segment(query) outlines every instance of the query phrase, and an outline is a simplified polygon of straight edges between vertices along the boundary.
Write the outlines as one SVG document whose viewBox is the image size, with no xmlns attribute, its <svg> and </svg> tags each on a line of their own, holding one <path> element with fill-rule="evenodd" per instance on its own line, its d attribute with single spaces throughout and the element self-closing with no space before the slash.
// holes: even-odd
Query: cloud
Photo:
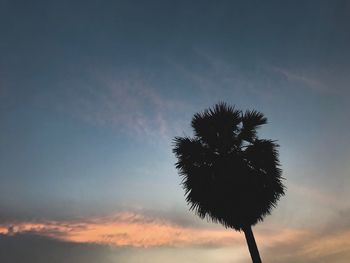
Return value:
<svg viewBox="0 0 350 263">
<path fill-rule="evenodd" d="M 350 255 L 350 210 L 344 210 L 340 211 L 331 218 L 329 218 L 327 223 L 323 226 L 318 225 L 319 222 L 310 222 L 315 224 L 315 227 L 306 229 L 297 236 L 295 231 L 292 238 L 288 238 L 288 242 L 275 242 L 270 246 L 263 246 L 263 255 L 265 255 L 265 260 L 271 262 L 275 262 L 290 263 L 294 262 L 305 263 L 326 263 L 330 262 L 343 263 L 348 262 Z M 316 197 L 318 201 L 323 200 L 324 196 L 320 200 L 318 194 Z M 271 232 L 268 228 L 267 232 Z"/>
<path fill-rule="evenodd" d="M 162 219 L 148 217 L 144 215 L 127 212 L 123 212 L 110 217 L 98 218 L 80 221 L 64 222 L 55 221 L 29 222 L 20 222 L 3 224 L 0 229 L 1 233 L 7 235 L 14 235 L 22 233 L 33 233 L 48 237 L 72 242 L 83 243 L 88 243 L 109 244 L 120 247 L 126 246 L 137 247 L 157 247 L 164 246 L 175 247 L 198 246 L 225 246 L 240 242 L 241 236 L 237 233 L 233 233 L 224 229 L 202 229 L 177 225 L 169 221 Z"/>
<path fill-rule="evenodd" d="M 298 69 L 278 67 L 274 66 L 271 66 L 267 69 L 282 76 L 287 80 L 293 83 L 297 83 L 314 91 L 323 94 L 334 94 L 332 95 L 347 94 L 348 92 L 348 84 L 350 80 L 349 77 L 350 69 L 346 67 L 331 67 L 324 69 L 318 67 L 310 68 L 304 68 Z"/>
<path fill-rule="evenodd" d="M 310 232 L 306 235 L 300 236 L 300 238 L 292 239 L 285 243 L 275 243 L 274 246 L 264 248 L 262 254 L 265 255 L 265 260 L 271 262 L 280 262 L 285 263 L 298 262 L 302 263 L 325 262 L 332 262 L 343 263 L 347 262 L 350 255 L 350 230 L 342 232 L 334 231 L 328 234 L 326 234 L 319 232 Z"/>
<path fill-rule="evenodd" d="M 174 116 L 173 111 L 185 110 L 188 107 L 185 102 L 176 99 L 160 89 L 158 81 L 153 75 L 141 70 L 131 70 L 127 72 L 111 72 L 111 69 L 104 72 L 94 69 L 86 69 L 82 76 L 78 79 L 72 78 L 64 79 L 59 82 L 56 89 L 39 94 L 35 101 L 46 102 L 47 106 L 69 115 L 78 120 L 94 126 L 109 128 L 137 138 L 166 139 L 173 137 L 174 131 L 178 130 L 177 124 L 179 119 Z"/>
<path fill-rule="evenodd" d="M 187 225 L 181 225 L 167 219 L 129 212 L 121 212 L 115 215 L 107 217 L 72 221 L 46 221 L 24 222 L 10 222 L 0 225 L 0 230 L 2 234 L 11 236 L 23 233 L 34 233 L 39 235 L 61 240 L 80 243 L 86 243 L 109 244 L 118 247 L 225 247 L 234 245 L 245 245 L 244 234 L 220 227 L 208 227 L 208 225 L 202 225 L 198 227 Z M 263 244 L 267 246 L 274 246 L 274 244 L 284 242 L 289 242 L 302 237 L 307 234 L 305 231 L 294 229 L 280 229 L 274 232 L 272 228 L 268 230 L 260 229 L 257 233 L 257 238 L 263 240 Z"/>
<path fill-rule="evenodd" d="M 63 241 L 42 236 L 27 233 L 25 234 L 20 234 L 11 236 L 7 235 L 0 235 L 0 262 L 7 262 L 26 263 L 30 262 L 41 263 L 53 262 L 58 263 L 94 263 L 98 262 L 103 263 L 110 263 L 115 262 L 112 258 L 110 249 L 103 246 L 92 244 L 82 244 Z"/>
<path fill-rule="evenodd" d="M 141 262 L 146 263 L 158 263 L 163 262 L 176 263 L 181 262 L 185 263 L 200 262 L 206 263 L 213 262 L 222 263 L 231 262 L 233 258 L 237 262 L 242 262 L 241 259 L 249 258 L 247 247 L 231 247 L 222 249 L 192 248 L 168 248 L 164 247 L 152 248 L 135 248 L 125 247 L 119 248 L 97 244 L 84 244 L 59 240 L 32 234 L 18 234 L 13 236 L 0 235 L 0 262 L 6 262 L 26 263 L 30 262 L 41 263 L 53 262 L 54 263 L 113 263 L 118 262 L 137 263 Z"/>
<path fill-rule="evenodd" d="M 169 249 L 175 249 L 172 253 L 198 249 L 209 251 L 215 248 L 213 252 L 222 249 L 226 251 L 222 258 L 222 262 L 226 262 L 229 258 L 226 250 L 235 249 L 243 250 L 238 254 L 247 253 L 245 258 L 249 258 L 243 234 L 232 230 L 220 227 L 202 226 L 197 227 L 178 224 L 168 219 L 132 212 L 121 212 L 112 216 L 80 220 L 19 222 L 9 222 L 0 224 L 0 240 L 20 240 L 28 236 L 37 236 L 36 240 L 49 240 L 49 244 L 53 242 L 59 242 L 60 246 L 65 243 L 74 248 L 78 247 L 82 248 L 90 244 L 95 244 L 102 248 L 107 245 L 117 249 L 145 249 L 151 251 L 156 251 L 155 249 Z M 262 256 L 265 261 L 286 263 L 295 262 L 307 263 L 320 262 L 346 262 L 342 257 L 350 255 L 350 230 L 347 221 L 349 213 L 344 211 L 330 221 L 328 227 L 315 229 L 289 228 L 277 225 L 262 224 L 254 228 L 257 242 Z M 96 245 L 90 245 L 95 249 Z M 243 258 L 240 262 L 245 262 Z"/>
</svg>

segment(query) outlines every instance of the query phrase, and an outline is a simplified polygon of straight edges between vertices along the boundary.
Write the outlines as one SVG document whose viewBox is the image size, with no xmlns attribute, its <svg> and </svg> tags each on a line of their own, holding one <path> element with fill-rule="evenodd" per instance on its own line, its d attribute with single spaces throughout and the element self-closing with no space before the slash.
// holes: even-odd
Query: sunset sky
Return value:
<svg viewBox="0 0 350 263">
<path fill-rule="evenodd" d="M 0 0 L 0 262 L 128 263 L 193 263 L 247 263 L 251 261 L 243 234 L 197 218 L 188 208 L 176 169 L 172 146 L 174 136 L 192 135 L 190 124 L 193 114 L 223 100 L 241 110 L 255 109 L 267 115 L 268 124 L 259 131 L 261 137 L 277 140 L 280 145 L 280 157 L 287 191 L 270 216 L 253 228 L 263 261 L 281 263 L 349 263 L 350 254 L 350 2 L 345 0 L 294 1 L 152 1 L 100 1 L 84 0 L 36 1 Z"/>
</svg>

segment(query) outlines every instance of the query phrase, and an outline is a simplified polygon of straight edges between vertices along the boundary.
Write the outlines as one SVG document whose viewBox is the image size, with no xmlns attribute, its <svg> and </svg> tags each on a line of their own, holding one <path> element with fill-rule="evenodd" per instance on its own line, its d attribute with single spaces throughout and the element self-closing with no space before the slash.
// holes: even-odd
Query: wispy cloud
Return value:
<svg viewBox="0 0 350 263">
<path fill-rule="evenodd" d="M 171 222 L 162 219 L 149 217 L 139 214 L 124 212 L 109 217 L 92 219 L 79 221 L 62 222 L 54 221 L 9 223 L 5 225 L 1 225 L 0 233 L 7 235 L 12 235 L 22 233 L 34 233 L 45 236 L 72 242 L 109 244 L 117 246 L 146 247 L 168 246 L 175 247 L 198 246 L 223 246 L 234 243 L 240 242 L 240 235 L 221 229 L 202 229 L 177 225 Z"/>
<path fill-rule="evenodd" d="M 49 100 L 54 103 L 59 111 L 69 114 L 80 120 L 95 126 L 104 127 L 108 127 L 127 134 L 145 137 L 169 139 L 173 134 L 176 129 L 176 120 L 172 114 L 174 110 L 183 109 L 187 107 L 185 102 L 173 98 L 163 93 L 161 89 L 157 88 L 152 77 L 148 76 L 146 72 L 131 71 L 126 73 L 118 72 L 108 74 L 92 70 L 87 70 L 88 78 L 83 78 L 78 80 L 70 79 L 60 83 L 55 95 Z M 43 98 L 38 99 L 43 101 Z"/>
<path fill-rule="evenodd" d="M 350 209 L 339 211 L 326 221 L 328 222 L 321 226 L 317 220 L 312 222 L 304 222 L 304 224 L 312 223 L 315 227 L 309 227 L 302 230 L 298 235 L 296 231 L 291 231 L 293 238 L 288 238 L 288 242 L 276 242 L 269 246 L 265 246 L 264 251 L 266 261 L 287 263 L 296 262 L 304 263 L 329 262 L 334 262 L 343 263 L 348 262 L 350 254 L 350 222 L 349 224 Z M 321 193 L 313 193 L 312 196 L 318 202 L 325 202 L 330 206 L 334 206 L 332 198 L 329 198 Z M 266 229 L 267 232 L 279 231 L 281 230 Z M 317 213 L 316 208 L 313 212 Z"/>
<path fill-rule="evenodd" d="M 307 74 L 300 72 L 296 72 L 282 68 L 278 67 L 272 67 L 271 69 L 275 72 L 280 74 L 290 81 L 297 82 L 298 82 L 305 85 L 310 88 L 316 91 L 320 91 L 322 92 L 329 91 L 327 86 L 318 79 L 314 77 L 308 76 Z"/>
<path fill-rule="evenodd" d="M 168 220 L 129 212 L 122 212 L 113 216 L 77 221 L 63 221 L 21 222 L 4 224 L 0 226 L 0 233 L 7 235 L 14 235 L 22 233 L 32 233 L 53 238 L 72 242 L 85 243 L 109 244 L 120 247 L 126 246 L 137 247 L 161 247 L 165 246 L 172 247 L 222 247 L 231 246 L 237 244 L 241 245 L 245 243 L 243 234 L 235 231 L 222 228 L 198 227 L 180 225 Z M 258 239 L 264 240 L 264 246 L 271 246 L 283 242 L 289 242 L 303 237 L 306 233 L 301 230 L 289 229 L 285 229 L 280 231 L 269 231 L 263 230 L 258 232 Z"/>
<path fill-rule="evenodd" d="M 348 257 L 350 254 L 350 230 L 340 232 L 335 230 L 330 232 L 327 234 L 320 232 L 312 231 L 314 232 L 309 232 L 294 239 L 291 239 L 287 242 L 276 243 L 272 246 L 265 247 L 264 252 L 265 256 L 265 260 L 275 262 L 275 261 L 287 263 L 294 262 L 308 263 L 319 262 L 348 262 Z"/>
<path fill-rule="evenodd" d="M 290 82 L 295 83 L 301 86 L 308 88 L 316 92 L 323 94 L 343 94 L 348 92 L 349 78 L 349 68 L 339 68 L 331 67 L 324 69 L 318 67 L 310 68 L 305 68 L 297 69 L 272 66 L 267 67 L 270 71 L 278 74 Z"/>
</svg>

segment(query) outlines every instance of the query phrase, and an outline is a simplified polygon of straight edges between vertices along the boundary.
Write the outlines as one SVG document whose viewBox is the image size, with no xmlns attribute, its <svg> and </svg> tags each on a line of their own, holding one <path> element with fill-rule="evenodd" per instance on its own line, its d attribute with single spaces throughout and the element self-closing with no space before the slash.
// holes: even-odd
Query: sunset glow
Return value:
<svg viewBox="0 0 350 263">
<path fill-rule="evenodd" d="M 4 235 L 15 235 L 19 234 L 30 233 L 66 241 L 82 243 L 92 243 L 112 245 L 118 247 L 139 247 L 143 248 L 154 247 L 176 247 L 180 248 L 193 247 L 228 247 L 236 245 L 245 245 L 244 234 L 229 229 L 217 228 L 183 227 L 163 219 L 148 217 L 141 214 L 127 212 L 123 212 L 110 217 L 92 219 L 81 221 L 71 221 L 61 222 L 57 221 L 37 222 L 20 222 L 0 226 L 0 233 Z M 348 249 L 350 237 L 350 232 L 341 233 L 329 236 L 322 240 L 313 240 L 316 233 L 305 230 L 297 229 L 275 229 L 271 227 L 262 229 L 257 231 L 257 239 L 263 241 L 263 247 L 268 248 L 274 247 L 277 245 L 294 245 L 299 244 L 300 248 L 297 253 L 306 255 L 334 253 Z M 303 244 L 306 239 L 307 243 Z"/>
<path fill-rule="evenodd" d="M 266 216 L 260 218 L 252 228 L 262 262 L 277 263 L 350 263 L 350 257 L 350 102 L 350 0 L 326 0 L 312 1 L 296 0 L 236 1 L 180 0 L 176 1 L 160 0 L 77 1 L 59 0 L 2 0 L 0 7 L 0 263 L 249 263 L 251 258 L 244 233 L 228 229 L 207 219 L 202 220 L 186 194 L 186 182 L 175 166 L 179 159 L 174 150 L 178 138 L 190 138 L 194 135 L 192 119 L 195 114 L 223 102 L 243 112 L 248 110 L 260 112 L 267 118 L 267 123 L 247 132 L 244 127 L 250 121 L 242 117 L 237 129 L 229 132 L 228 140 L 211 147 L 204 138 L 199 155 L 204 168 L 198 168 L 197 158 L 183 158 L 199 172 L 194 184 L 205 191 L 191 191 L 195 197 L 200 192 L 213 211 L 225 207 L 223 214 L 233 219 L 237 216 L 246 230 L 247 221 L 258 202 L 265 203 L 265 197 L 280 197 Z M 273 140 L 277 145 L 285 195 L 266 194 L 259 186 L 280 185 L 269 181 L 248 183 L 229 157 L 219 170 L 229 177 L 218 185 L 214 195 L 210 179 L 203 184 L 203 178 L 214 178 L 211 168 L 216 166 L 217 156 L 231 156 L 232 151 L 241 154 L 254 139 L 255 132 L 259 137 Z M 263 161 L 249 161 L 243 153 L 243 163 L 267 165 L 264 150 Z M 267 178 L 270 173 L 253 166 L 248 168 Z M 203 127 L 211 133 L 213 125 L 203 122 Z M 244 200 L 251 196 L 255 198 L 264 192 L 261 199 Z M 227 144 L 229 152 L 221 154 L 218 148 L 225 149 Z M 212 154 L 201 154 L 212 148 Z M 218 138 L 227 137 L 215 132 Z M 201 156 L 214 156 L 207 160 Z"/>
<path fill-rule="evenodd" d="M 148 247 L 168 246 L 173 247 L 200 246 L 211 246 L 218 247 L 231 245 L 238 242 L 242 242 L 241 235 L 236 232 L 223 229 L 208 229 L 184 227 L 163 220 L 150 218 L 141 215 L 129 213 L 122 213 L 106 218 L 95 219 L 79 222 L 55 222 L 55 221 L 36 223 L 23 222 L 6 226 L 1 226 L 2 234 L 9 235 L 13 235 L 23 233 L 34 233 L 53 238 L 82 243 L 93 243 L 108 244 L 117 246 Z"/>
</svg>

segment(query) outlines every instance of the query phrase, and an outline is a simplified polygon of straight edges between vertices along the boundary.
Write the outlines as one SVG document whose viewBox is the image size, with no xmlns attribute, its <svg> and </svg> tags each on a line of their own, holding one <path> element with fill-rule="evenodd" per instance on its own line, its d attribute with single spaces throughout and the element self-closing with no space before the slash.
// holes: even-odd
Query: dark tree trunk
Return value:
<svg viewBox="0 0 350 263">
<path fill-rule="evenodd" d="M 252 226 L 248 226 L 244 228 L 243 227 L 243 232 L 244 232 L 249 250 L 252 260 L 253 263 L 259 263 L 263 262 L 261 261 L 259 253 L 255 240 L 251 227 Z"/>
</svg>

